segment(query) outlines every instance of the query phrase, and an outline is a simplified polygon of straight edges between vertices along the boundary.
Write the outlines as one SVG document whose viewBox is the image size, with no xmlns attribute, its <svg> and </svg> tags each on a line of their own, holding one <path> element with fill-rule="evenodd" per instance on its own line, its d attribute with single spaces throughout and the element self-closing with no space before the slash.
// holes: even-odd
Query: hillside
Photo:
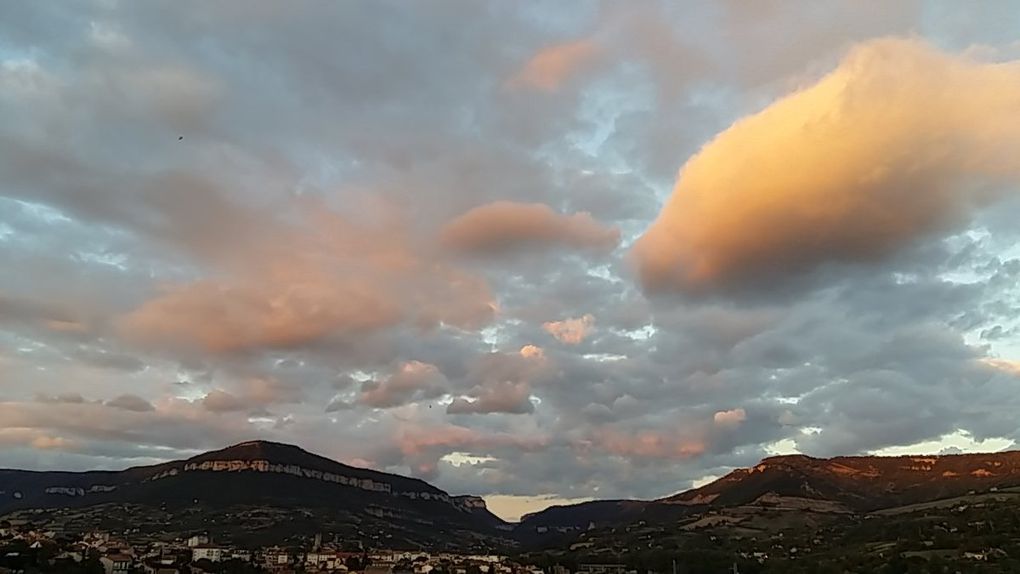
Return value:
<svg viewBox="0 0 1020 574">
<path fill-rule="evenodd" d="M 40 517 L 85 526 L 121 515 L 126 524 L 133 525 L 157 514 L 163 517 L 153 523 L 155 537 L 161 524 L 170 522 L 167 532 L 194 529 L 211 529 L 230 539 L 262 541 L 285 535 L 295 536 L 323 531 L 368 543 L 410 547 L 433 546 L 488 546 L 505 544 L 503 522 L 487 510 L 479 497 L 453 496 L 421 480 L 346 465 L 308 452 L 295 446 L 254 440 L 196 456 L 189 459 L 117 471 L 69 472 L 40 472 L 0 469 L 0 515 L 27 509 L 45 509 L 53 511 Z M 256 520 L 257 516 L 271 516 L 270 520 Z"/>
<path fill-rule="evenodd" d="M 750 468 L 738 469 L 707 485 L 657 500 L 647 501 L 599 501 L 555 507 L 526 516 L 517 528 L 519 537 L 539 532 L 564 533 L 595 527 L 618 525 L 638 521 L 677 520 L 711 510 L 745 505 L 776 506 L 794 504 L 804 509 L 832 512 L 862 513 L 996 489 L 1020 486 L 1020 451 L 1002 453 L 892 457 L 863 456 L 822 459 L 800 455 L 771 457 Z"/>
<path fill-rule="evenodd" d="M 766 458 L 752 468 L 736 470 L 705 486 L 662 499 L 659 503 L 691 505 L 732 506 L 751 503 L 768 493 L 781 496 L 797 497 L 838 503 L 853 511 L 863 512 L 962 495 L 972 490 L 978 491 L 1020 485 L 1020 451 L 999 453 L 928 456 L 877 457 L 867 456 L 821 459 L 798 455 Z"/>
<path fill-rule="evenodd" d="M 525 516 L 517 526 L 508 525 L 489 512 L 479 497 L 453 496 L 421 480 L 343 464 L 290 445 L 254 440 L 178 461 L 117 471 L 55 472 L 0 470 L 0 516 L 32 521 L 62 531 L 138 529 L 140 534 L 156 540 L 207 529 L 223 540 L 254 544 L 300 541 L 320 532 L 356 546 L 476 550 L 512 547 L 551 548 L 585 539 L 605 546 L 622 532 L 644 532 L 648 540 L 711 528 L 735 528 L 738 534 L 758 536 L 780 526 L 814 529 L 823 525 L 898 514 L 955 504 L 956 497 L 1000 495 L 1012 498 L 1020 484 L 1020 452 L 938 456 L 813 458 L 805 456 L 770 457 L 750 468 L 736 470 L 705 486 L 656 500 L 605 500 L 550 508 Z"/>
</svg>

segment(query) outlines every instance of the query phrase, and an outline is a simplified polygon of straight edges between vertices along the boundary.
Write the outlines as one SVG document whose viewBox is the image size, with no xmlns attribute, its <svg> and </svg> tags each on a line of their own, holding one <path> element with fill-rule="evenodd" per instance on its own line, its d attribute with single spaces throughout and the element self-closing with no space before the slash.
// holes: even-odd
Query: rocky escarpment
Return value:
<svg viewBox="0 0 1020 574">
<path fill-rule="evenodd" d="M 489 512 L 481 498 L 469 496 L 453 496 L 422 480 L 343 464 L 308 452 L 295 446 L 265 441 L 250 441 L 183 460 L 119 471 L 67 472 L 38 472 L 0 469 L 0 515 L 19 509 L 79 508 L 112 504 L 144 505 L 169 510 L 191 508 L 213 511 L 230 507 L 261 507 L 281 509 L 331 509 L 335 516 L 366 517 L 392 524 L 402 532 L 418 528 L 470 532 L 482 537 L 498 534 L 506 529 L 505 523 Z"/>
<path fill-rule="evenodd" d="M 798 455 L 771 457 L 750 468 L 735 470 L 722 478 L 705 486 L 662 499 L 663 503 L 693 505 L 728 506 L 752 503 L 766 494 L 822 500 L 840 503 L 850 510 L 861 512 L 963 495 L 969 492 L 1020 486 L 1020 452 L 1010 451 L 1001 453 L 891 457 L 863 456 L 824 459 Z"/>
<path fill-rule="evenodd" d="M 778 508 L 795 508 L 850 513 L 864 513 L 882 509 L 1020 486 L 1020 451 L 995 453 L 927 456 L 882 457 L 874 456 L 839 457 L 827 459 L 796 455 L 766 458 L 753 467 L 737 469 L 710 484 L 657 500 L 647 501 L 599 501 L 551 508 L 525 517 L 517 528 L 521 536 L 539 533 L 567 532 L 638 521 L 674 520 L 714 509 L 750 505 Z"/>
</svg>

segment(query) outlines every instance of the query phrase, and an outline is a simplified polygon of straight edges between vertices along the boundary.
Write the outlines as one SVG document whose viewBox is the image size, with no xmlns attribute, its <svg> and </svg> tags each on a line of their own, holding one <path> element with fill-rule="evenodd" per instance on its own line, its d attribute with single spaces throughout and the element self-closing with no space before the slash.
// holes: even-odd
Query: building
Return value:
<svg viewBox="0 0 1020 574">
<path fill-rule="evenodd" d="M 291 561 L 290 554 L 285 550 L 278 548 L 271 548 L 265 550 L 263 554 L 263 561 L 265 566 L 270 569 L 276 569 L 283 568 L 289 565 Z"/>
<path fill-rule="evenodd" d="M 200 560 L 208 560 L 214 562 L 222 561 L 227 553 L 225 549 L 218 546 L 207 544 L 203 544 L 192 547 L 192 561 L 196 562 Z"/>
<path fill-rule="evenodd" d="M 104 569 L 105 574 L 126 574 L 130 572 L 133 561 L 132 557 L 122 554 L 113 554 L 100 557 L 100 562 Z"/>
<path fill-rule="evenodd" d="M 625 565 L 621 564 L 580 564 L 577 572 L 585 574 L 626 574 L 627 570 Z"/>
<path fill-rule="evenodd" d="M 250 550 L 242 549 L 236 549 L 236 548 L 229 551 L 229 558 L 246 562 L 252 562 L 252 553 Z"/>
<path fill-rule="evenodd" d="M 143 563 L 142 568 L 146 574 L 181 574 L 184 570 L 171 559 L 165 558 L 159 558 L 161 559 L 150 560 Z"/>
<path fill-rule="evenodd" d="M 345 554 L 335 550 L 320 550 L 318 551 L 312 551 L 306 554 L 305 559 L 305 563 L 307 567 L 312 567 L 333 572 L 338 571 L 346 572 L 348 569 L 345 563 L 346 559 Z"/>
</svg>

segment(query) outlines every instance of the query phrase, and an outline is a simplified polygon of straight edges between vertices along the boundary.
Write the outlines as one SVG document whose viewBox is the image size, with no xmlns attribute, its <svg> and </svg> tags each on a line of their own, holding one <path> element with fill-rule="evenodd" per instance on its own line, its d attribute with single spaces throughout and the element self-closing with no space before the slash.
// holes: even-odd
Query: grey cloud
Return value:
<svg viewBox="0 0 1020 574">
<path fill-rule="evenodd" d="M 66 393 L 55 396 L 47 395 L 40 395 L 36 397 L 37 401 L 45 403 L 56 403 L 77 404 L 81 404 L 86 402 L 84 398 L 78 393 Z"/>
<path fill-rule="evenodd" d="M 154 406 L 146 400 L 136 395 L 125 394 L 104 402 L 107 406 L 115 408 L 138 412 L 145 412 L 155 410 Z"/>
<path fill-rule="evenodd" d="M 205 395 L 202 400 L 202 406 L 207 410 L 216 413 L 223 412 L 240 411 L 245 409 L 249 406 L 245 402 L 235 395 L 219 389 L 214 389 Z"/>
<path fill-rule="evenodd" d="M 455 398 L 447 407 L 447 414 L 474 414 L 497 413 L 524 414 L 533 412 L 534 406 L 530 399 L 531 390 L 529 385 L 521 383 L 503 382 L 480 388 L 476 388 L 470 391 L 471 399 L 460 397 Z"/>
</svg>

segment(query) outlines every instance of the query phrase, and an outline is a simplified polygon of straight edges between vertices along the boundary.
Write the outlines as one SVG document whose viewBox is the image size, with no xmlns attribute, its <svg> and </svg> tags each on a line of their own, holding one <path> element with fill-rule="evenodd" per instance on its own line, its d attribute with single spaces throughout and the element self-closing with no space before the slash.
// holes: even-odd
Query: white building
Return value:
<svg viewBox="0 0 1020 574">
<path fill-rule="evenodd" d="M 108 555 L 100 558 L 100 562 L 104 569 L 105 574 L 126 574 L 130 571 L 132 564 L 132 557 L 125 555 Z"/>
<path fill-rule="evenodd" d="M 192 561 L 195 562 L 203 559 L 212 561 L 213 562 L 218 562 L 223 560 L 227 551 L 220 547 L 212 545 L 199 545 L 192 548 Z"/>
</svg>

